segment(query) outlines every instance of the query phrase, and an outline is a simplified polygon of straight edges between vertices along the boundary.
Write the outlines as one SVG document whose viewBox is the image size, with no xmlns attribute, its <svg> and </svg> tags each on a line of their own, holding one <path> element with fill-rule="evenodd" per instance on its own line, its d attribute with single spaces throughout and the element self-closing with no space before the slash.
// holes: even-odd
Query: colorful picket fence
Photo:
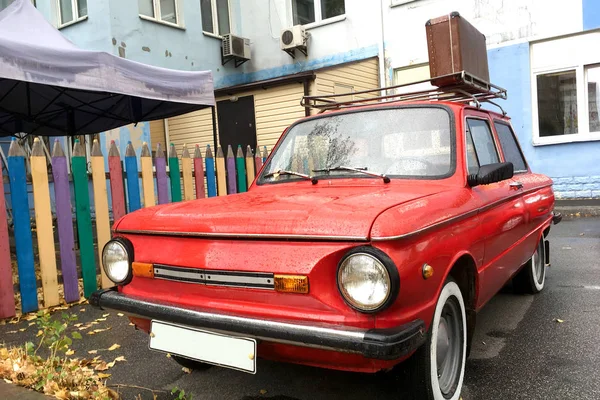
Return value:
<svg viewBox="0 0 600 400">
<path fill-rule="evenodd" d="M 70 174 L 66 155 L 58 139 L 54 143 L 51 160 L 51 181 L 48 172 L 48 165 L 40 139 L 36 138 L 29 157 L 34 204 L 38 257 L 44 308 L 60 304 L 58 272 L 56 254 L 55 227 L 57 233 L 60 264 L 65 303 L 79 301 L 78 268 L 81 272 L 84 296 L 87 297 L 98 288 L 97 271 L 100 270 L 100 287 L 113 286 L 100 265 L 96 266 L 96 259 L 102 260 L 100 253 L 110 237 L 110 203 L 114 222 L 129 212 L 154 205 L 245 192 L 266 160 L 267 149 L 253 151 L 248 145 L 245 156 L 240 145 L 236 152 L 228 145 L 226 156 L 219 146 L 214 157 L 210 146 L 206 147 L 204 159 L 197 144 L 192 155 L 184 144 L 180 157 L 174 145 L 169 146 L 167 159 L 162 146 L 158 143 L 154 159 L 146 143 L 142 147 L 139 162 L 132 144 L 128 143 L 123 160 L 114 141 L 110 144 L 106 162 L 98 142 L 94 140 L 89 161 L 81 143 L 75 139 L 72 153 Z M 8 168 L 21 307 L 23 314 L 39 309 L 33 238 L 27 189 L 28 177 L 25 151 L 14 138 L 8 153 Z M 14 316 L 16 312 L 4 187 L 0 184 L 0 319 Z M 92 214 L 90 199 L 88 161 L 91 166 L 91 175 L 94 209 Z M 50 182 L 54 183 L 55 216 L 51 208 Z M 76 257 L 76 237 L 79 250 L 79 266 Z M 73 207 L 75 211 L 76 236 L 73 227 Z M 71 200 L 71 184 L 75 196 Z"/>
</svg>

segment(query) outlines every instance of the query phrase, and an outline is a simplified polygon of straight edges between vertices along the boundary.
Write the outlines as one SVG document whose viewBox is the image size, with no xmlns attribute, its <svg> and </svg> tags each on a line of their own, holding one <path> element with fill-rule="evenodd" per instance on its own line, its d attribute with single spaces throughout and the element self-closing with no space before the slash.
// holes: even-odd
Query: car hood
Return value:
<svg viewBox="0 0 600 400">
<path fill-rule="evenodd" d="M 289 188 L 284 185 L 271 185 L 263 187 L 255 187 L 246 193 L 175 203 L 141 209 L 122 218 L 115 225 L 115 231 L 125 233 L 171 234 L 213 236 L 290 238 L 297 237 L 364 240 L 368 238 L 371 227 L 377 216 L 388 208 L 437 193 L 445 188 L 441 185 L 401 184 L 395 182 L 383 186 L 365 185 L 367 186 L 335 187 L 310 186 L 306 188 L 296 186 Z"/>
</svg>

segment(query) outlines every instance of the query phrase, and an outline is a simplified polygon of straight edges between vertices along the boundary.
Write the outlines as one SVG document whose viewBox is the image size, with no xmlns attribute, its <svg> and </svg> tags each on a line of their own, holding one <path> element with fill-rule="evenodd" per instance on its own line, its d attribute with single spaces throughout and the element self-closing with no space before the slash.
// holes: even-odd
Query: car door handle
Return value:
<svg viewBox="0 0 600 400">
<path fill-rule="evenodd" d="M 518 190 L 523 188 L 523 184 L 520 182 L 513 182 L 509 185 L 511 189 L 513 189 Z"/>
</svg>

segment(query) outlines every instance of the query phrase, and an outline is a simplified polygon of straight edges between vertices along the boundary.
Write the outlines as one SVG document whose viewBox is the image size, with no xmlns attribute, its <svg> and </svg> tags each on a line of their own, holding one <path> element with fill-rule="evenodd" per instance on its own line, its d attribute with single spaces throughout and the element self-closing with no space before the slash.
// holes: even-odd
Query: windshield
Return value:
<svg viewBox="0 0 600 400">
<path fill-rule="evenodd" d="M 265 167 L 260 179 L 259 183 L 271 183 L 301 180 L 301 177 L 290 174 L 278 174 L 277 171 L 291 171 L 311 176 L 333 178 L 349 177 L 374 178 L 363 173 L 338 167 L 348 167 L 379 174 L 383 174 L 391 178 L 408 178 L 433 179 L 449 176 L 453 171 L 453 147 L 451 137 L 450 116 L 446 110 L 438 107 L 405 107 L 343 113 L 301 122 L 291 128 L 275 151 L 271 160 Z"/>
</svg>

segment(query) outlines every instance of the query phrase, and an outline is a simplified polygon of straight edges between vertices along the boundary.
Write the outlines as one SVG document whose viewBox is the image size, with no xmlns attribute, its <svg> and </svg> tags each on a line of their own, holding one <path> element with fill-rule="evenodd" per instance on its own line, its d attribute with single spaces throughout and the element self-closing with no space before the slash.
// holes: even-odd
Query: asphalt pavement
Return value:
<svg viewBox="0 0 600 400">
<path fill-rule="evenodd" d="M 547 271 L 546 288 L 541 294 L 534 296 L 515 295 L 508 286 L 490 301 L 478 316 L 478 323 L 471 356 L 467 362 L 465 383 L 462 395 L 463 400 L 496 399 L 600 399 L 600 246 L 600 218 L 581 218 L 565 221 L 553 227 L 550 236 L 552 245 L 551 268 Z M 161 399 L 172 399 L 171 389 L 175 387 L 193 394 L 194 399 L 223 399 L 240 400 L 401 399 L 412 398 L 402 374 L 391 375 L 381 374 L 372 375 L 343 372 L 258 360 L 258 373 L 254 375 L 216 367 L 187 374 L 165 354 L 149 351 L 147 334 L 133 330 L 128 320 L 114 312 L 102 312 L 87 306 L 76 306 L 70 310 L 78 314 L 81 324 L 100 319 L 94 329 L 112 328 L 93 335 L 84 334 L 83 340 L 74 343 L 75 356 L 86 357 L 89 350 L 96 350 L 107 362 L 122 355 L 128 360 L 117 364 L 107 372 L 113 374 L 107 383 L 120 391 L 124 399 L 132 399 L 139 395 L 144 399 L 153 399 L 151 389 Z M 36 327 L 28 327 L 28 322 L 0 326 L 0 340 L 11 346 L 35 339 Z M 115 343 L 122 347 L 113 351 L 106 350 Z M 5 398 L 0 385 L 0 398 Z"/>
</svg>

